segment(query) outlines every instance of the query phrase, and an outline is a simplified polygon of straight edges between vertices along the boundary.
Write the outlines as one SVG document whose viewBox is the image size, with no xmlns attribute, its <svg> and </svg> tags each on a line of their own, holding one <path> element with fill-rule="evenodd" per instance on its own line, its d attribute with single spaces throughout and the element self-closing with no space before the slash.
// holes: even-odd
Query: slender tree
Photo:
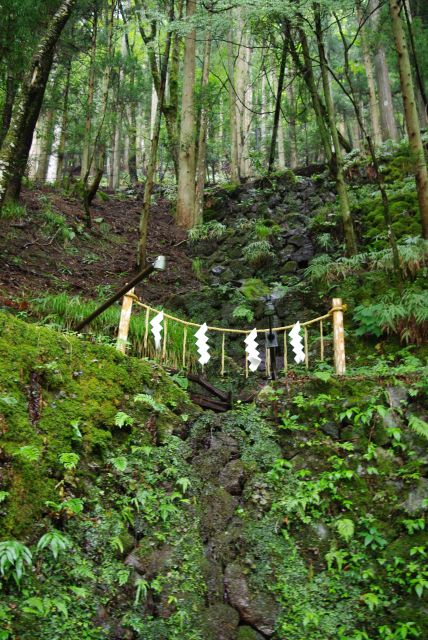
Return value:
<svg viewBox="0 0 428 640">
<path fill-rule="evenodd" d="M 0 154 L 0 206 L 7 200 L 15 200 L 19 198 L 22 181 L 26 168 L 34 132 L 41 108 L 47 84 L 53 61 L 55 49 L 62 32 L 78 0 L 63 0 L 49 23 L 46 32 L 33 56 L 14 109 L 11 124 Z"/>
<path fill-rule="evenodd" d="M 196 169 L 195 144 L 195 109 L 194 94 L 196 59 L 196 31 L 193 27 L 185 39 L 181 122 L 179 156 L 179 175 L 177 193 L 176 219 L 178 225 L 188 229 L 195 225 L 195 173 Z M 195 0 L 186 0 L 186 16 L 190 21 L 195 13 L 196 4 Z"/>
<path fill-rule="evenodd" d="M 420 213 L 422 224 L 422 236 L 428 240 L 428 175 L 418 116 L 410 62 L 406 38 L 400 13 L 402 4 L 397 0 L 389 0 L 392 25 L 396 46 L 399 68 L 401 89 L 403 100 L 406 125 L 410 147 L 413 157 Z"/>
</svg>

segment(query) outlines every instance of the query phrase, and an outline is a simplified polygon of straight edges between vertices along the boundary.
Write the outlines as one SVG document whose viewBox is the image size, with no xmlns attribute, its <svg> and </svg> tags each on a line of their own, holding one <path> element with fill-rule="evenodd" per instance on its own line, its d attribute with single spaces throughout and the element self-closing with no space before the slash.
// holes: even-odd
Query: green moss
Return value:
<svg viewBox="0 0 428 640">
<path fill-rule="evenodd" d="M 150 407 L 133 403 L 133 396 L 141 391 L 148 392 L 165 407 L 159 427 L 171 431 L 175 424 L 182 424 L 179 416 L 190 404 L 184 392 L 165 375 L 160 368 L 148 362 L 125 357 L 113 348 L 89 344 L 71 336 L 63 336 L 48 329 L 24 323 L 2 312 L 0 319 L 0 397 L 10 399 L 0 404 L 2 429 L 0 445 L 7 459 L 5 478 L 6 489 L 10 494 L 7 511 L 2 523 L 6 535 L 28 534 L 37 519 L 46 511 L 45 502 L 58 500 L 58 489 L 54 488 L 65 474 L 59 459 L 60 453 L 74 451 L 84 460 L 89 457 L 102 458 L 115 441 L 120 442 L 127 433 L 115 426 L 115 417 L 118 411 L 122 410 L 134 416 L 136 430 L 144 434 L 146 422 L 151 415 Z M 13 454 L 23 445 L 37 447 L 41 458 L 33 463 Z M 33 422 L 30 418 L 29 396 L 34 395 Z M 79 437 L 71 422 L 78 425 Z"/>
</svg>

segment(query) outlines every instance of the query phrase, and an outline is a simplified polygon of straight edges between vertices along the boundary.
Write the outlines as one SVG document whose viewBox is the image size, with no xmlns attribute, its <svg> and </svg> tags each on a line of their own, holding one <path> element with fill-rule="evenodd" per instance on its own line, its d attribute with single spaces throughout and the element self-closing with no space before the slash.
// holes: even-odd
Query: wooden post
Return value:
<svg viewBox="0 0 428 640">
<path fill-rule="evenodd" d="M 343 318 L 342 299 L 336 298 L 332 300 L 334 312 L 333 310 L 333 331 L 334 353 L 335 370 L 337 375 L 344 375 L 346 371 L 345 356 L 345 346 L 344 327 Z"/>
<path fill-rule="evenodd" d="M 125 354 L 126 350 L 130 323 L 133 304 L 133 299 L 134 289 L 131 289 L 128 293 L 124 295 L 122 304 L 120 320 L 119 325 L 117 343 L 116 348 L 121 352 Z"/>
</svg>

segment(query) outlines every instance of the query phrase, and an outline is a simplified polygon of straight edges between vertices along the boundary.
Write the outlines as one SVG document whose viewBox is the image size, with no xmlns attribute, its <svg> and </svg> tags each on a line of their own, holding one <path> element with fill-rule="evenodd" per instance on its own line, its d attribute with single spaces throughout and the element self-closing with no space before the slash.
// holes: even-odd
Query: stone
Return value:
<svg viewBox="0 0 428 640">
<path fill-rule="evenodd" d="M 298 267 L 298 263 L 294 260 L 288 260 L 280 267 L 279 272 L 281 275 L 285 275 L 294 273 L 297 271 Z"/>
<path fill-rule="evenodd" d="M 401 409 L 403 405 L 407 402 L 408 396 L 408 392 L 405 386 L 390 386 L 386 388 L 391 408 L 396 409 Z"/>
<path fill-rule="evenodd" d="M 299 263 L 308 262 L 314 255 L 314 249 L 312 243 L 307 243 L 298 249 L 293 255 L 293 259 Z"/>
<path fill-rule="evenodd" d="M 202 625 L 204 636 L 204 640 L 235 640 L 237 630 L 239 623 L 239 615 L 237 611 L 231 607 L 225 604 L 218 603 L 208 608 L 203 614 L 203 620 Z"/>
<path fill-rule="evenodd" d="M 246 626 L 240 626 L 238 630 L 237 640 L 263 640 L 263 636 L 262 636 L 258 633 L 252 627 Z"/>
<path fill-rule="evenodd" d="M 339 426 L 336 423 L 332 422 L 327 422 L 323 424 L 320 424 L 320 430 L 325 434 L 335 439 L 338 439 L 340 434 L 339 430 Z"/>
<path fill-rule="evenodd" d="M 276 622 L 280 612 L 279 606 L 271 594 L 259 592 L 253 592 L 250 588 L 245 570 L 239 563 L 234 563 L 226 566 L 225 577 L 225 586 L 229 602 L 239 613 L 242 621 L 266 636 L 270 637 L 274 634 Z"/>
<path fill-rule="evenodd" d="M 173 550 L 170 546 L 165 545 L 157 549 L 152 550 L 146 553 L 139 547 L 135 548 L 125 559 L 125 564 L 135 569 L 139 573 L 151 579 L 153 578 L 165 570 L 172 560 Z"/>
<path fill-rule="evenodd" d="M 218 276 L 222 274 L 225 270 L 225 267 L 221 265 L 217 265 L 211 268 L 211 273 L 216 276 Z"/>
<path fill-rule="evenodd" d="M 301 235 L 297 233 L 295 234 L 291 234 L 291 231 L 288 235 L 287 239 L 288 243 L 295 247 L 301 247 L 307 244 L 309 238 L 305 235 Z"/>
<path fill-rule="evenodd" d="M 207 591 L 206 596 L 209 604 L 211 605 L 223 601 L 224 593 L 224 577 L 221 566 L 219 563 L 210 558 L 205 558 L 202 562 L 201 567 Z"/>
<path fill-rule="evenodd" d="M 412 515 L 417 514 L 424 509 L 424 505 L 426 505 L 428 500 L 428 479 L 422 477 L 417 484 L 416 488 L 409 492 L 407 499 L 400 505 L 406 512 Z"/>
<path fill-rule="evenodd" d="M 243 462 L 240 460 L 232 460 L 223 468 L 220 474 L 219 479 L 221 486 L 232 495 L 241 495 L 246 476 Z"/>
<path fill-rule="evenodd" d="M 221 487 L 212 487 L 201 497 L 201 519 L 200 523 L 203 540 L 207 540 L 219 531 L 226 530 L 228 524 L 232 518 L 238 503 L 237 498 L 233 496 Z"/>
</svg>

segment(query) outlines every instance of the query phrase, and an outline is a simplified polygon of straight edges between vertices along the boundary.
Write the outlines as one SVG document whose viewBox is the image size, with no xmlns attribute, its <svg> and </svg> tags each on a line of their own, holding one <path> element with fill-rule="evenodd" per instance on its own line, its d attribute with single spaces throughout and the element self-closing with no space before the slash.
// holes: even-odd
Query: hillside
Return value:
<svg viewBox="0 0 428 640">
<path fill-rule="evenodd" d="M 123 356 L 110 347 L 97 346 L 0 314 L 0 383 L 2 482 L 0 564 L 4 576 L 0 612 L 0 637 L 21 640 L 91 638 L 222 640 L 362 638 L 424 637 L 428 631 L 424 519 L 428 503 L 427 414 L 427 368 L 414 356 L 395 369 L 386 367 L 338 381 L 328 375 L 266 385 L 254 405 L 240 407 L 222 416 L 198 412 L 178 385 L 156 365 Z"/>
</svg>

